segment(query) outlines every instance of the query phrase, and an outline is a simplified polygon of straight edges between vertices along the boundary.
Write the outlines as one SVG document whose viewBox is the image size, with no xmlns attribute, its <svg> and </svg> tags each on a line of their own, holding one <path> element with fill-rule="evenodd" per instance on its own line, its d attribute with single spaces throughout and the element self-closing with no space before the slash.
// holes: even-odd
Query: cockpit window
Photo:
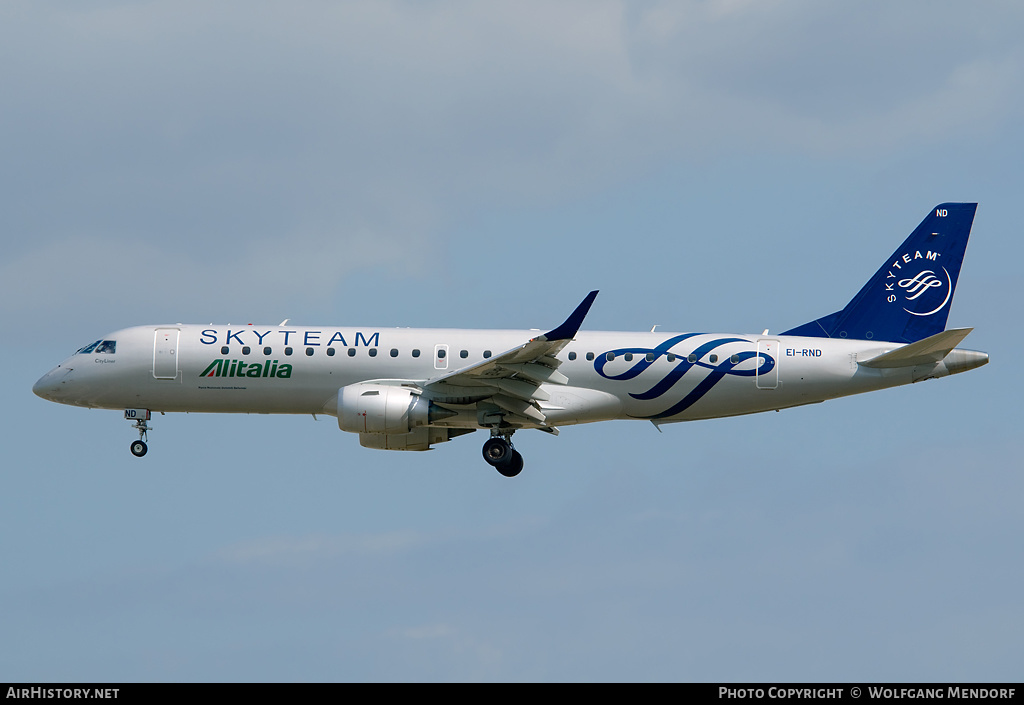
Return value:
<svg viewBox="0 0 1024 705">
<path fill-rule="evenodd" d="M 87 354 L 91 353 L 96 354 L 114 354 L 116 350 L 116 341 L 107 340 L 105 341 L 97 341 L 87 346 L 80 349 L 76 354 Z"/>
</svg>

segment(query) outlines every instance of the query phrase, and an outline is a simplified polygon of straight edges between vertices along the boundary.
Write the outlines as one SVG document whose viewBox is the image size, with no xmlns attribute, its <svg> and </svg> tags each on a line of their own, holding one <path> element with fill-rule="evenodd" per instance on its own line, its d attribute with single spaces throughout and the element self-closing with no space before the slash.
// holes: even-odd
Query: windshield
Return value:
<svg viewBox="0 0 1024 705">
<path fill-rule="evenodd" d="M 116 341 L 108 340 L 100 340 L 102 341 L 97 341 L 78 350 L 75 354 L 87 354 L 91 353 L 98 354 L 114 354 L 116 350 Z"/>
</svg>

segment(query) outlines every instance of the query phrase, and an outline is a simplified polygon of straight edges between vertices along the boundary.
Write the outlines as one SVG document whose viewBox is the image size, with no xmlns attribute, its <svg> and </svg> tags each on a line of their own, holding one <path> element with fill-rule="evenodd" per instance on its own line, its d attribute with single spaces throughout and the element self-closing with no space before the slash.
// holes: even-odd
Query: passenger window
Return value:
<svg viewBox="0 0 1024 705">
<path fill-rule="evenodd" d="M 272 353 L 272 348 L 268 346 L 263 348 L 263 354 L 266 356 L 270 356 Z"/>
<path fill-rule="evenodd" d="M 572 361 L 576 360 L 577 356 L 576 352 L 569 352 L 568 354 L 568 358 L 571 362 Z"/>
<path fill-rule="evenodd" d="M 718 355 L 717 354 L 714 354 L 710 355 L 710 362 L 713 363 L 717 363 L 718 359 Z"/>
<path fill-rule="evenodd" d="M 695 354 L 691 353 L 687 358 L 688 363 L 694 363 L 697 361 L 697 357 Z"/>
<path fill-rule="evenodd" d="M 354 347 L 350 347 L 347 352 L 348 356 L 353 357 L 356 355 L 356 351 Z"/>
<path fill-rule="evenodd" d="M 608 361 L 612 361 L 615 359 L 615 355 L 613 352 L 610 352 L 606 353 L 606 360 Z"/>
<path fill-rule="evenodd" d="M 327 349 L 327 355 L 330 356 L 334 356 L 336 353 L 336 349 L 332 347 L 331 347 Z"/>
<path fill-rule="evenodd" d="M 626 353 L 624 356 L 625 361 L 630 362 L 633 360 L 633 354 L 631 353 Z"/>
<path fill-rule="evenodd" d="M 227 346 L 222 346 L 221 349 L 221 354 L 224 355 L 228 355 L 229 353 L 229 347 Z"/>
<path fill-rule="evenodd" d="M 587 352 L 586 355 L 586 360 L 589 361 L 593 361 L 595 358 L 595 354 L 592 352 Z"/>
<path fill-rule="evenodd" d="M 468 358 L 468 351 L 466 350 L 461 350 L 460 352 L 460 356 L 463 360 L 464 359 Z"/>
<path fill-rule="evenodd" d="M 284 352 L 285 356 L 291 356 L 293 353 L 293 348 L 291 347 L 285 347 Z"/>
<path fill-rule="evenodd" d="M 492 356 L 492 352 L 489 350 L 485 350 L 483 354 L 484 359 L 489 358 Z"/>
<path fill-rule="evenodd" d="M 674 354 L 669 353 L 667 356 L 667 361 L 671 363 L 675 361 L 676 359 L 676 355 Z"/>
<path fill-rule="evenodd" d="M 252 349 L 248 346 L 243 346 L 242 349 L 242 354 L 245 355 L 249 355 Z"/>
<path fill-rule="evenodd" d="M 440 359 L 444 359 L 446 356 L 446 350 L 440 347 L 437 351 L 437 358 Z"/>
<path fill-rule="evenodd" d="M 390 350 L 390 356 L 394 358 L 399 356 L 399 350 L 394 348 Z"/>
<path fill-rule="evenodd" d="M 308 356 L 313 356 L 314 352 L 313 348 L 308 346 L 305 350 L 305 354 Z"/>
<path fill-rule="evenodd" d="M 412 356 L 413 358 L 417 358 L 419 357 L 421 353 L 419 349 L 413 349 L 412 352 Z"/>
<path fill-rule="evenodd" d="M 369 356 L 374 358 L 377 354 L 377 348 L 370 348 L 368 352 Z"/>
<path fill-rule="evenodd" d="M 734 354 L 730 358 L 730 363 L 735 364 L 739 363 L 739 356 Z"/>
<path fill-rule="evenodd" d="M 653 353 L 647 353 L 645 357 L 646 361 L 649 362 L 653 362 L 655 359 L 655 354 Z"/>
</svg>

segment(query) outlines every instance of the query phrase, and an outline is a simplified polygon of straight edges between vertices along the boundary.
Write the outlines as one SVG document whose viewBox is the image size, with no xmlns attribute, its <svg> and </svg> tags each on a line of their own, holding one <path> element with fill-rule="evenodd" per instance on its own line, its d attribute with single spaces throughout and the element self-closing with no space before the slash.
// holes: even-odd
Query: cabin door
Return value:
<svg viewBox="0 0 1024 705">
<path fill-rule="evenodd" d="M 153 376 L 158 379 L 176 379 L 178 375 L 178 346 L 180 330 L 162 328 L 155 331 L 154 348 Z"/>
<path fill-rule="evenodd" d="M 757 360 L 756 385 L 757 389 L 773 390 L 778 387 L 779 381 L 780 344 L 778 340 L 768 339 L 758 339 L 757 344 Z"/>
</svg>

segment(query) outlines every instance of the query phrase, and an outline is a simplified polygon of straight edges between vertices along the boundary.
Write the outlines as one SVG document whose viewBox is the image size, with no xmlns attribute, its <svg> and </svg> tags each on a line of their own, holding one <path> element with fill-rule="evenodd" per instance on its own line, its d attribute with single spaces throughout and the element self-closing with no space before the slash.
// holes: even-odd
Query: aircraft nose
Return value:
<svg viewBox="0 0 1024 705">
<path fill-rule="evenodd" d="M 35 394 L 44 399 L 52 401 L 58 401 L 65 386 L 65 378 L 71 369 L 58 366 L 43 376 L 34 384 L 32 389 Z"/>
</svg>

